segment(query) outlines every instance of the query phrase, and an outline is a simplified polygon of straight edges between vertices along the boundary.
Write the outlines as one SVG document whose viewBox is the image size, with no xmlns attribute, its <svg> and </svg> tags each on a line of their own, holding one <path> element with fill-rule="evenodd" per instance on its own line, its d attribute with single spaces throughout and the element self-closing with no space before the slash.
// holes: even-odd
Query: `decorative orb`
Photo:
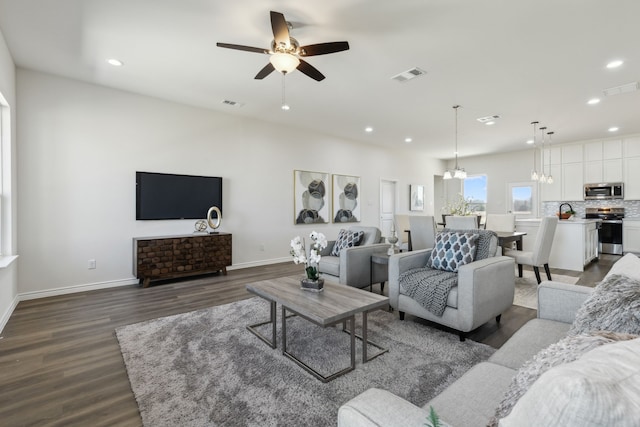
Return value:
<svg viewBox="0 0 640 427">
<path fill-rule="evenodd" d="M 207 227 L 207 221 L 203 219 L 202 220 L 198 220 L 195 224 L 195 231 L 200 232 L 206 231 Z"/>
</svg>

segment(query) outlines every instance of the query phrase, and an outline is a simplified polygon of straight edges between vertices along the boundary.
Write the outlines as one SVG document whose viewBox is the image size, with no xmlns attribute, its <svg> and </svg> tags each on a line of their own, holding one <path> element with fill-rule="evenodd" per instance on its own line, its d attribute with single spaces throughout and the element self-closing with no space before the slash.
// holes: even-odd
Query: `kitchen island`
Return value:
<svg viewBox="0 0 640 427">
<path fill-rule="evenodd" d="M 598 223 L 602 220 L 596 219 L 569 219 L 567 220 L 559 220 L 555 233 L 549 261 L 549 267 L 577 271 L 584 271 L 584 266 L 598 259 Z M 516 220 L 516 231 L 528 233 L 523 240 L 523 251 L 531 251 L 535 242 L 541 219 L 537 218 L 534 219 L 522 219 Z"/>
</svg>

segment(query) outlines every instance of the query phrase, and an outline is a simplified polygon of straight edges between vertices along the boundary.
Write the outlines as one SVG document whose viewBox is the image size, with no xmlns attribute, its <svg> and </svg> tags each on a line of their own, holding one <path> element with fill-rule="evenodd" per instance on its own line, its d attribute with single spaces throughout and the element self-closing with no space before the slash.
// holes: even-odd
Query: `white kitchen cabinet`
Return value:
<svg viewBox="0 0 640 427">
<path fill-rule="evenodd" d="M 583 163 L 583 148 L 582 144 L 574 144 L 572 145 L 567 145 L 562 147 L 562 164 L 573 163 Z"/>
<path fill-rule="evenodd" d="M 631 138 L 624 138 L 624 158 L 635 157 L 640 157 L 640 137 L 635 137 Z"/>
<path fill-rule="evenodd" d="M 622 150 L 622 140 L 610 140 L 603 142 L 603 149 L 602 158 L 603 160 L 616 159 L 620 159 L 623 157 Z"/>
<path fill-rule="evenodd" d="M 602 182 L 622 182 L 624 178 L 623 175 L 623 163 L 622 159 L 610 159 L 606 160 L 603 160 L 602 165 L 603 178 Z"/>
<path fill-rule="evenodd" d="M 628 220 L 624 219 L 623 222 L 623 252 L 625 253 L 629 252 L 640 253 L 640 220 Z"/>
<path fill-rule="evenodd" d="M 593 142 L 584 144 L 584 183 L 590 183 L 613 182 L 620 182 L 623 180 L 622 143 L 621 139 L 601 142 Z"/>
<path fill-rule="evenodd" d="M 584 199 L 583 190 L 584 181 L 583 176 L 583 162 L 578 163 L 562 164 L 562 174 L 561 178 L 562 194 L 562 200 L 567 201 L 580 201 Z"/>
<path fill-rule="evenodd" d="M 599 183 L 603 182 L 603 163 L 601 159 L 597 161 L 593 161 L 585 162 L 584 167 L 584 183 Z"/>
<path fill-rule="evenodd" d="M 552 165 L 547 166 L 548 172 L 553 176 L 554 182 L 550 184 L 545 184 L 541 185 L 541 189 L 542 201 L 558 201 L 562 200 L 562 166 L 558 164 Z"/>
<path fill-rule="evenodd" d="M 629 157 L 624 159 L 624 196 L 625 200 L 640 200 L 640 157 Z"/>
<path fill-rule="evenodd" d="M 599 161 L 603 160 L 603 143 L 599 141 L 597 142 L 586 143 L 584 146 L 584 159 L 585 163 L 590 162 Z"/>
</svg>

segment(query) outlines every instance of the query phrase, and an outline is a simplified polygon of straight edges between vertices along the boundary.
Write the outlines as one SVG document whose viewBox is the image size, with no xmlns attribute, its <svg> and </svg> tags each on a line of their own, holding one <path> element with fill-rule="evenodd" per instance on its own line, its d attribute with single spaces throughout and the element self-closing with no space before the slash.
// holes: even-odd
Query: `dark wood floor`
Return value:
<svg viewBox="0 0 640 427">
<path fill-rule="evenodd" d="M 135 285 L 20 302 L 3 331 L 0 341 L 0 426 L 139 426 L 141 422 L 114 332 L 117 327 L 146 320 L 232 302 L 250 297 L 245 288 L 245 284 L 252 281 L 300 273 L 300 267 L 291 263 L 229 271 L 228 276 L 216 275 L 194 280 L 169 283 L 142 289 Z M 470 334 L 469 338 L 498 348 L 528 320 L 535 317 L 535 310 L 514 306 L 503 314 L 501 325 L 491 322 Z M 590 285 L 600 280 L 618 257 L 603 256 L 598 263 L 591 264 L 580 277 L 579 284 Z M 552 270 L 552 273 L 576 275 L 566 271 Z"/>
</svg>

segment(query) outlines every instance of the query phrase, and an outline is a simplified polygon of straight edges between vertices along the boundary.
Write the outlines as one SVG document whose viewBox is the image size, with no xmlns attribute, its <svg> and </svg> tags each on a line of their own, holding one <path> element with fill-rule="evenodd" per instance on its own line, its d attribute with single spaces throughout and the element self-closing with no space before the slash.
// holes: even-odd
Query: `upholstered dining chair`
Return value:
<svg viewBox="0 0 640 427">
<path fill-rule="evenodd" d="M 518 268 L 518 275 L 522 278 L 522 265 L 529 265 L 533 267 L 538 284 L 541 283 L 541 279 L 538 267 L 543 266 L 548 280 L 552 280 L 548 264 L 556 228 L 558 221 L 558 217 L 544 217 L 541 221 L 540 225 L 532 251 L 505 250 L 504 255 L 514 258 Z"/>
<path fill-rule="evenodd" d="M 445 217 L 445 227 L 451 229 L 459 230 L 478 229 L 478 216 L 460 216 L 452 215 Z"/>
<path fill-rule="evenodd" d="M 405 252 L 409 250 L 409 233 L 406 231 L 410 230 L 409 215 L 403 214 L 396 214 L 394 217 L 395 226 L 395 230 L 397 235 L 399 239 L 398 244 L 401 252 Z"/>
<path fill-rule="evenodd" d="M 420 250 L 434 247 L 436 231 L 435 230 L 435 221 L 433 216 L 428 216 L 421 215 L 417 216 L 409 216 L 410 232 L 410 237 L 411 241 L 410 246 L 412 250 Z"/>
<path fill-rule="evenodd" d="M 486 217 L 485 228 L 488 230 L 504 232 L 511 232 L 515 231 L 515 214 L 487 214 Z"/>
</svg>

